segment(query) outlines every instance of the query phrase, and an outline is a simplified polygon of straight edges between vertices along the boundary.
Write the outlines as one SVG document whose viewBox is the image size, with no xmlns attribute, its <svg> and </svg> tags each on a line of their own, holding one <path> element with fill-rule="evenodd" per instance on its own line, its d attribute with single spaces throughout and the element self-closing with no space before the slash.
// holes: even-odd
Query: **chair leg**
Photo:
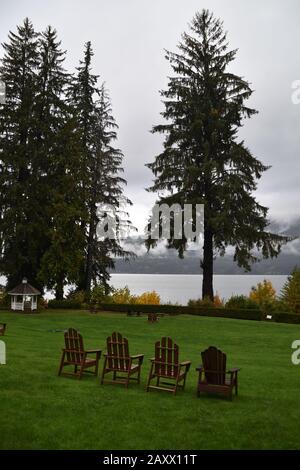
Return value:
<svg viewBox="0 0 300 470">
<path fill-rule="evenodd" d="M 179 382 L 179 376 L 177 376 L 174 389 L 173 394 L 176 395 Z"/>
<path fill-rule="evenodd" d="M 61 360 L 59 369 L 58 374 L 58 376 L 60 376 L 64 365 L 65 352 L 63 352 Z"/>
<path fill-rule="evenodd" d="M 235 394 L 237 397 L 238 393 L 238 378 L 236 373 L 235 382 Z"/>
<path fill-rule="evenodd" d="M 184 377 L 182 388 L 184 391 L 185 387 L 186 381 L 187 372 L 185 372 Z"/>
<path fill-rule="evenodd" d="M 101 379 L 100 383 L 103 384 L 104 380 L 104 377 L 106 369 L 107 358 L 105 357 L 103 369 L 101 377 Z"/>
<path fill-rule="evenodd" d="M 152 362 L 151 367 L 149 373 L 147 384 L 146 389 L 147 393 L 149 390 L 149 386 L 151 381 L 153 369 L 153 364 Z"/>
<path fill-rule="evenodd" d="M 97 352 L 96 361 L 95 370 L 95 374 L 96 378 L 98 376 L 99 364 L 100 357 L 99 357 Z"/>
<path fill-rule="evenodd" d="M 130 379 L 130 370 L 128 370 L 127 379 L 125 385 L 126 388 L 128 388 Z"/>
<path fill-rule="evenodd" d="M 79 375 L 77 376 L 79 380 L 82 378 L 83 370 L 84 372 L 84 361 L 83 361 L 80 367 Z"/>
</svg>

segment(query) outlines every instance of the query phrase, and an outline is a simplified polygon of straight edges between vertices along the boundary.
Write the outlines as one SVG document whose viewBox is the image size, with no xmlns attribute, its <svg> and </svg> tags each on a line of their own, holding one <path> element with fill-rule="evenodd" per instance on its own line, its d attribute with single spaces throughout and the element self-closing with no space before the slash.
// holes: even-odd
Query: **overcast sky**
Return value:
<svg viewBox="0 0 300 470">
<path fill-rule="evenodd" d="M 161 137 L 149 133 L 152 126 L 160 122 L 161 105 L 159 90 L 165 87 L 170 68 L 164 57 L 164 48 L 175 51 L 181 35 L 187 28 L 196 11 L 207 8 L 224 21 L 224 27 L 228 32 L 229 48 L 238 48 L 237 58 L 231 69 L 251 83 L 254 91 L 249 104 L 258 110 L 259 114 L 246 121 L 241 136 L 256 157 L 272 167 L 261 179 L 257 193 L 259 202 L 270 207 L 270 217 L 284 221 L 300 217 L 300 160 L 299 156 L 300 140 L 300 105 L 291 103 L 292 82 L 300 79 L 300 0 L 211 0 L 207 1 L 191 0 L 0 0 L 0 42 L 6 41 L 9 29 L 14 31 L 27 15 L 33 22 L 36 30 L 42 30 L 49 24 L 56 28 L 63 47 L 68 53 L 66 66 L 72 72 L 82 56 L 84 42 L 91 40 L 94 50 L 94 71 L 106 85 L 110 92 L 114 115 L 119 126 L 119 146 L 125 154 L 124 167 L 128 184 L 126 192 L 134 204 L 131 214 L 133 222 L 141 229 L 145 223 L 155 197 L 143 189 L 151 184 L 152 174 L 143 164 L 152 161 L 161 148 Z"/>
</svg>

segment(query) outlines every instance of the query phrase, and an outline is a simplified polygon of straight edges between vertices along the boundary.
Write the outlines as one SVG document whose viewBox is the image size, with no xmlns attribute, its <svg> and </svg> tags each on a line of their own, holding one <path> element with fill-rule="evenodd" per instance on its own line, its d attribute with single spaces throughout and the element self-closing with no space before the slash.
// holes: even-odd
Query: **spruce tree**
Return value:
<svg viewBox="0 0 300 470">
<path fill-rule="evenodd" d="M 98 77 L 92 73 L 91 61 L 93 56 L 91 42 L 85 44 L 84 58 L 77 69 L 77 74 L 69 93 L 71 103 L 74 109 L 81 137 L 81 143 L 82 161 L 85 171 L 82 175 L 81 185 L 88 216 L 81 224 L 86 240 L 84 253 L 85 258 L 81 268 L 80 279 L 78 285 L 78 290 L 84 290 L 89 295 L 93 283 L 102 282 L 108 289 L 109 269 L 114 267 L 114 256 L 127 258 L 133 255 L 122 248 L 119 235 L 120 227 L 130 225 L 126 212 L 123 212 L 119 202 L 129 204 L 129 200 L 123 196 L 123 187 L 126 183 L 125 179 L 121 178 L 123 156 L 121 151 L 112 145 L 117 136 L 116 132 L 117 126 L 111 113 L 111 105 L 104 86 L 98 87 Z M 102 240 L 97 236 L 97 225 L 101 218 L 107 216 L 106 212 L 101 213 L 98 209 L 107 204 L 113 205 L 117 224 L 115 239 L 106 238 Z"/>
<path fill-rule="evenodd" d="M 35 109 L 38 125 L 36 129 L 36 165 L 34 173 L 36 177 L 35 187 L 36 191 L 36 196 L 43 208 L 43 232 L 47 246 L 44 246 L 38 277 L 48 288 L 54 289 L 57 299 L 63 299 L 63 289 L 65 284 L 78 281 L 79 268 L 82 262 L 82 252 L 84 244 L 84 237 L 80 227 L 80 223 L 85 214 L 83 197 L 80 186 L 80 180 L 82 171 L 79 135 L 76 131 L 76 122 L 72 114 L 72 109 L 66 101 L 66 92 L 71 80 L 70 75 L 64 70 L 65 52 L 61 50 L 61 44 L 58 40 L 56 31 L 49 26 L 40 36 L 40 64 L 38 74 L 38 94 L 35 105 Z"/>
<path fill-rule="evenodd" d="M 235 247 L 234 260 L 248 271 L 257 257 L 252 250 L 261 251 L 264 258 L 277 256 L 280 250 L 280 245 L 287 239 L 267 232 L 267 208 L 259 204 L 252 194 L 256 187 L 257 181 L 268 167 L 253 156 L 243 141 L 238 138 L 238 131 L 244 119 L 252 116 L 257 112 L 244 103 L 253 93 L 247 81 L 231 72 L 229 68 L 236 55 L 236 50 L 229 50 L 221 22 L 208 11 L 204 10 L 196 14 L 191 24 L 189 33 L 184 33 L 176 54 L 166 51 L 166 59 L 170 62 L 174 75 L 169 80 L 167 90 L 161 92 L 165 110 L 161 113 L 166 121 L 153 128 L 153 132 L 165 134 L 164 150 L 147 166 L 153 171 L 155 178 L 151 191 L 161 192 L 160 203 L 178 203 L 183 207 L 185 203 L 204 204 L 204 243 L 201 264 L 203 275 L 202 296 L 213 299 L 213 257 L 218 253 L 222 255 L 229 244 Z M 172 237 L 168 241 L 168 246 L 177 249 L 181 257 L 187 247 L 188 239 L 177 240 Z M 148 246 L 152 245 L 154 241 L 148 240 Z"/>
<path fill-rule="evenodd" d="M 38 41 L 38 36 L 29 20 L 25 19 L 23 24 L 17 27 L 17 33 L 9 32 L 9 42 L 2 44 L 5 53 L 0 68 L 0 79 L 6 84 L 6 103 L 0 106 L 0 199 L 1 221 L 0 229 L 1 243 L 0 271 L 8 277 L 8 287 L 13 286 L 25 276 L 33 282 L 36 278 L 39 267 L 40 248 L 38 238 L 35 233 L 36 223 L 36 215 L 40 209 L 36 201 L 32 196 L 31 190 L 33 182 L 34 131 L 36 124 L 33 109 L 37 91 L 37 70 L 39 62 Z"/>
<path fill-rule="evenodd" d="M 19 282 L 23 276 L 42 290 L 46 287 L 56 290 L 56 298 L 62 298 L 64 284 L 71 282 L 78 282 L 79 268 L 82 264 L 84 245 L 84 236 L 80 224 L 86 216 L 84 198 L 81 186 L 83 167 L 80 136 L 73 110 L 67 102 L 65 92 L 71 81 L 71 77 L 64 69 L 65 52 L 61 50 L 56 31 L 50 26 L 41 34 L 36 33 L 30 21 L 26 19 L 23 25 L 18 27 L 17 34 L 10 32 L 8 43 L 3 44 L 5 53 L 0 70 L 0 79 L 6 83 L 6 103 L 0 106 L 0 181 L 1 215 L 0 231 L 1 237 L 1 251 L 0 270 L 8 279 L 8 288 Z"/>
<path fill-rule="evenodd" d="M 288 278 L 281 291 L 280 299 L 286 303 L 292 310 L 298 313 L 300 312 L 300 268 L 296 266 L 293 270 L 291 274 Z"/>
</svg>

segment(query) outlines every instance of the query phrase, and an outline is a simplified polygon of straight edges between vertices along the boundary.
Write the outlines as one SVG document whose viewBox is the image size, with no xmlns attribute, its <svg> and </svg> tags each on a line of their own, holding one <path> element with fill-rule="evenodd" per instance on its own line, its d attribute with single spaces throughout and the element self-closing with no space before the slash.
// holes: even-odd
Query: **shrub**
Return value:
<svg viewBox="0 0 300 470">
<path fill-rule="evenodd" d="M 283 323 L 300 324 L 300 315 L 296 313 L 284 313 L 278 312 L 273 314 L 272 315 L 272 320 L 276 322 Z"/>
<path fill-rule="evenodd" d="M 42 297 L 38 297 L 38 303 L 37 301 L 38 310 L 42 310 L 48 308 L 48 301 Z"/>
<path fill-rule="evenodd" d="M 214 299 L 213 303 L 214 307 L 219 308 L 224 307 L 224 303 L 223 298 L 222 300 L 217 292 L 215 296 L 214 295 Z"/>
<path fill-rule="evenodd" d="M 259 282 L 256 287 L 252 287 L 249 296 L 250 299 L 255 302 L 260 306 L 268 305 L 271 301 L 271 303 L 275 301 L 276 299 L 276 291 L 270 281 L 265 280 L 261 283 Z"/>
<path fill-rule="evenodd" d="M 243 295 L 237 295 L 230 298 L 229 298 L 225 305 L 226 308 L 235 309 L 258 309 L 259 307 L 258 303 L 251 299 Z"/>
<path fill-rule="evenodd" d="M 153 290 L 154 291 L 146 292 L 145 292 L 140 295 L 136 297 L 136 302 L 134 302 L 138 304 L 155 305 L 159 305 L 160 303 L 160 296 Z"/>
<path fill-rule="evenodd" d="M 126 304 L 135 303 L 133 302 L 132 301 L 134 296 L 131 295 L 128 286 L 123 287 L 125 288 L 113 289 L 113 290 L 110 296 L 110 298 L 113 303 L 122 304 Z"/>
<path fill-rule="evenodd" d="M 1 290 L 0 295 L 0 308 L 5 309 L 10 308 L 11 302 L 11 296 L 5 291 Z"/>
<path fill-rule="evenodd" d="M 73 290 L 75 289 L 68 291 L 67 299 L 71 301 L 78 302 L 82 304 L 85 302 L 86 298 L 86 292 L 83 290 Z"/>
<path fill-rule="evenodd" d="M 145 292 L 140 295 L 132 295 L 127 285 L 124 288 L 114 289 L 109 297 L 110 301 L 116 304 L 135 304 L 156 305 L 160 304 L 160 296 L 154 291 L 149 292 Z"/>
<path fill-rule="evenodd" d="M 57 300 L 53 299 L 48 301 L 48 308 L 53 309 L 79 309 L 81 308 L 81 304 L 79 302 L 75 302 L 67 299 L 61 300 Z"/>
<path fill-rule="evenodd" d="M 288 304 L 291 310 L 298 313 L 300 312 L 300 269 L 296 266 L 293 271 L 287 280 L 282 289 L 280 299 Z"/>
<path fill-rule="evenodd" d="M 218 294 L 217 293 L 214 297 L 214 301 L 213 301 L 208 297 L 203 298 L 205 299 L 198 298 L 200 299 L 190 299 L 188 302 L 188 307 L 214 307 L 218 308 L 223 307 L 223 302 L 220 298 Z"/>
<path fill-rule="evenodd" d="M 98 283 L 100 284 L 95 285 L 92 290 L 90 296 L 90 303 L 93 305 L 99 304 L 104 302 L 107 303 L 111 302 L 111 298 L 109 294 L 111 291 L 112 293 L 112 288 L 107 289 L 107 286 L 102 285 L 104 284 Z"/>
</svg>

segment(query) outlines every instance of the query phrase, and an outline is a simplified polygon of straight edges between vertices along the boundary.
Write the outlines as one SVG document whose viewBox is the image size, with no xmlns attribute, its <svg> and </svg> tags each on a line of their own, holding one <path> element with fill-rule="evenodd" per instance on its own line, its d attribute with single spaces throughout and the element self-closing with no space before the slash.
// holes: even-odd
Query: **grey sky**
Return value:
<svg viewBox="0 0 300 470">
<path fill-rule="evenodd" d="M 251 0 L 212 0 L 208 1 L 192 0 L 70 0 L 0 0 L 0 42 L 6 41 L 8 30 L 13 30 L 27 15 L 33 22 L 36 30 L 44 29 L 49 23 L 57 29 L 64 49 L 68 51 L 67 68 L 72 71 L 82 56 L 84 42 L 91 40 L 94 48 L 94 70 L 106 84 L 110 92 L 115 117 L 119 126 L 119 146 L 125 154 L 125 175 L 128 181 L 127 194 L 134 203 L 131 213 L 133 222 L 142 229 L 155 197 L 143 189 L 151 184 L 152 174 L 143 164 L 151 161 L 161 148 L 161 137 L 149 133 L 152 126 L 160 121 L 162 107 L 158 90 L 165 87 L 167 76 L 170 72 L 169 64 L 164 58 L 164 48 L 175 51 L 181 35 L 197 10 L 208 8 L 224 21 L 224 26 L 227 31 L 230 48 L 239 48 L 237 59 L 231 68 L 250 82 L 255 92 L 249 104 L 258 110 L 259 114 L 246 122 L 241 134 L 251 151 L 265 163 L 272 165 L 272 169 L 266 172 L 259 184 L 257 199 L 270 208 L 270 216 L 283 220 L 299 217 L 300 173 L 300 105 L 291 104 L 292 81 L 300 79 L 300 4 L 299 0 Z"/>
</svg>

